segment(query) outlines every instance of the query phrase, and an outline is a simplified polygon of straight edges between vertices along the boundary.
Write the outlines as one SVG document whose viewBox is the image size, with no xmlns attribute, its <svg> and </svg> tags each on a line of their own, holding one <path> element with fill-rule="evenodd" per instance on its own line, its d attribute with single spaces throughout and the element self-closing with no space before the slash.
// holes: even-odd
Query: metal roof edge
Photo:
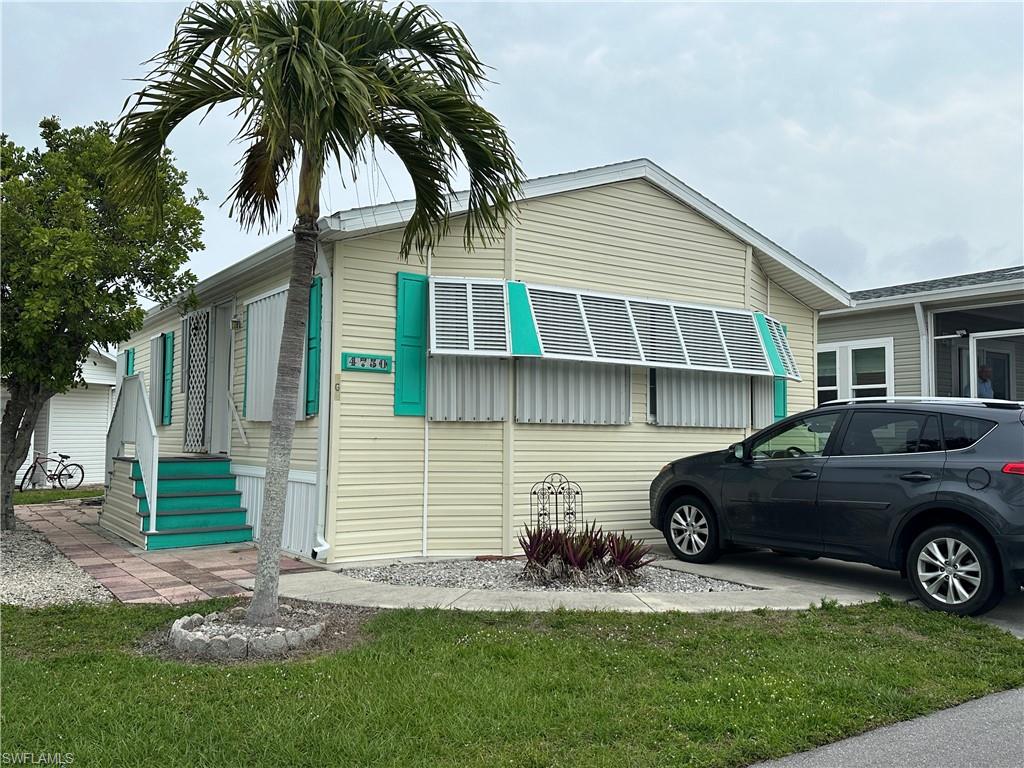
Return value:
<svg viewBox="0 0 1024 768">
<path fill-rule="evenodd" d="M 1015 289 L 1024 292 L 1024 278 L 1016 278 L 1010 280 L 966 286 L 958 286 L 895 296 L 881 297 L 872 299 L 854 300 L 851 306 L 840 309 L 821 311 L 820 317 L 834 316 L 866 311 L 911 306 L 918 303 L 930 303 L 936 301 L 982 296 L 991 293 L 1006 293 Z"/>
</svg>

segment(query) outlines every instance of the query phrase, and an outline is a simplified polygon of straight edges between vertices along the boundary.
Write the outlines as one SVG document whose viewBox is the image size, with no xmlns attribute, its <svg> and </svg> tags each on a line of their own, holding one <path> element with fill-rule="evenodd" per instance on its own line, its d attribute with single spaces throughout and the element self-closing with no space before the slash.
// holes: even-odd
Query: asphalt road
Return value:
<svg viewBox="0 0 1024 768">
<path fill-rule="evenodd" d="M 1024 688 L 989 696 L 937 713 L 872 731 L 819 748 L 777 760 L 757 764 L 756 768 L 1020 768 L 1024 765 Z"/>
</svg>

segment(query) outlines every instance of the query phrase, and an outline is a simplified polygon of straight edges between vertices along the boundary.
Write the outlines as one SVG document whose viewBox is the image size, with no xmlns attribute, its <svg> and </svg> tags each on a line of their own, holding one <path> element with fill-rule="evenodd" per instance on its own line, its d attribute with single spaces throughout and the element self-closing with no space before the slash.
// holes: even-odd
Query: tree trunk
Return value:
<svg viewBox="0 0 1024 768">
<path fill-rule="evenodd" d="M 32 391 L 26 392 L 15 384 L 10 391 L 11 398 L 5 407 L 0 425 L 0 495 L 2 495 L 2 509 L 0 509 L 0 530 L 13 530 L 15 526 L 14 510 L 12 495 L 18 480 L 16 473 L 26 459 L 34 430 L 41 411 L 51 395 L 42 391 Z"/>
<path fill-rule="evenodd" d="M 247 620 L 252 623 L 271 624 L 277 617 L 280 568 L 280 555 L 287 490 L 303 355 L 305 348 L 310 285 L 317 254 L 320 176 L 304 156 L 299 182 L 300 195 L 297 207 L 298 219 L 293 229 L 295 242 L 278 364 L 278 368 L 272 412 L 261 515 L 257 565 L 253 597 L 247 613 Z"/>
</svg>

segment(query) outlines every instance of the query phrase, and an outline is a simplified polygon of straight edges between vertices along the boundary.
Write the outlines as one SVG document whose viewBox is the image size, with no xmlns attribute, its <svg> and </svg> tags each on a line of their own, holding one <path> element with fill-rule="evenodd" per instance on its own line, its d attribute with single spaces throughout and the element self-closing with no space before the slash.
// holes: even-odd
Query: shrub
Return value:
<svg viewBox="0 0 1024 768">
<path fill-rule="evenodd" d="M 609 579 L 622 587 L 636 580 L 636 571 L 656 560 L 649 555 L 652 548 L 623 533 L 609 535 L 607 539 L 610 572 Z"/>
<path fill-rule="evenodd" d="M 593 522 L 576 530 L 570 531 L 544 527 L 526 528 L 518 538 L 527 560 L 523 576 L 539 583 L 549 583 L 564 578 L 576 584 L 608 582 L 623 586 L 636 582 L 638 570 L 654 561 L 649 555 L 651 548 L 622 533 L 607 534 Z"/>
</svg>

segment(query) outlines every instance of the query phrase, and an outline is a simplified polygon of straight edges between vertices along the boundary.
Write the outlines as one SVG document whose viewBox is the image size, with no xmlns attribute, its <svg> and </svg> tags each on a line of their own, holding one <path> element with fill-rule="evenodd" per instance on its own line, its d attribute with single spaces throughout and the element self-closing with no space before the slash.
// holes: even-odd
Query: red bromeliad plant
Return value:
<svg viewBox="0 0 1024 768">
<path fill-rule="evenodd" d="M 547 581 L 550 577 L 550 567 L 553 559 L 560 554 L 562 545 L 560 532 L 553 529 L 537 527 L 525 529 L 519 537 L 519 542 L 527 558 L 526 573 L 532 579 L 538 581 Z"/>
<path fill-rule="evenodd" d="M 609 579 L 623 586 L 635 580 L 636 572 L 641 568 L 653 562 L 656 558 L 649 556 L 652 548 L 622 533 L 616 534 L 609 534 L 607 539 L 609 560 L 611 568 Z"/>
</svg>

